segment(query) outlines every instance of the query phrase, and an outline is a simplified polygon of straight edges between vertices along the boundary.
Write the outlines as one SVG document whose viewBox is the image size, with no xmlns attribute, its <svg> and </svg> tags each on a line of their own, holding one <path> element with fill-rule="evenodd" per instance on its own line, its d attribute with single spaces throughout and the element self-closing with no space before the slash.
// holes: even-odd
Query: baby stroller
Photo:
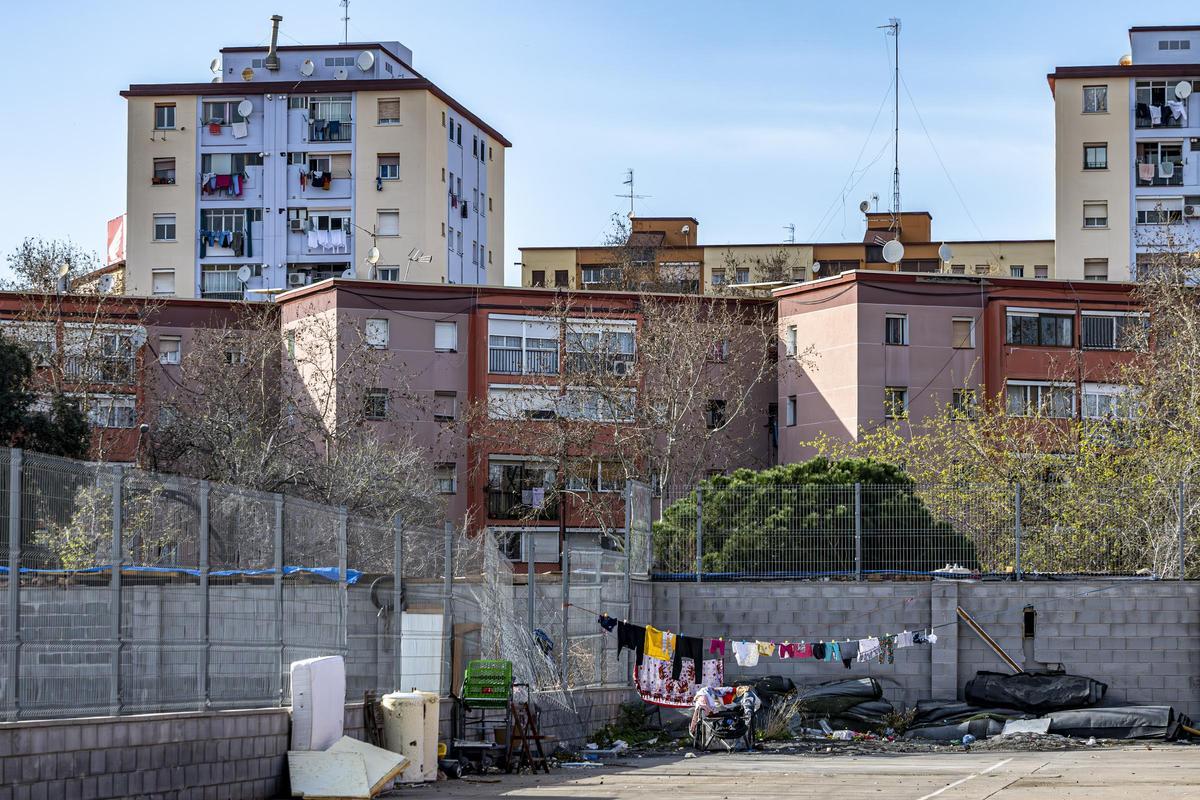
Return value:
<svg viewBox="0 0 1200 800">
<path fill-rule="evenodd" d="M 694 748 L 701 751 L 708 751 L 722 747 L 727 751 L 733 751 L 740 742 L 745 750 L 751 750 L 755 747 L 756 725 L 755 716 L 762 703 L 752 687 L 739 687 L 724 694 L 710 689 L 704 689 L 697 693 L 693 714 L 691 730 Z"/>
</svg>

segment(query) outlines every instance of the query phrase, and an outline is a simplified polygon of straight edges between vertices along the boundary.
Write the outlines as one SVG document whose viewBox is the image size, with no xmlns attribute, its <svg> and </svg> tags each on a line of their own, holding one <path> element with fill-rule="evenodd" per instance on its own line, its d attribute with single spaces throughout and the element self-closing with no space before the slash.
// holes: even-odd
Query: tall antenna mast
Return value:
<svg viewBox="0 0 1200 800">
<path fill-rule="evenodd" d="M 795 244 L 795 223 L 789 223 L 782 228 L 788 232 L 785 242 L 789 244 Z"/>
<path fill-rule="evenodd" d="M 349 0 L 339 0 L 339 4 L 343 9 L 343 14 L 342 19 L 344 28 L 343 43 L 349 43 L 348 31 L 349 15 Z"/>
<path fill-rule="evenodd" d="M 899 173 L 899 83 L 900 79 L 899 62 L 899 35 L 901 27 L 901 19 L 892 17 L 887 25 L 879 27 L 886 30 L 885 35 L 894 37 L 894 134 L 893 138 L 894 150 L 893 196 L 891 213 L 893 230 L 898 230 L 899 215 L 901 211 Z"/>
<path fill-rule="evenodd" d="M 629 200 L 629 215 L 633 217 L 635 209 L 635 199 L 644 199 L 651 196 L 635 194 L 634 189 L 634 170 L 630 168 L 626 170 L 626 177 L 623 184 L 629 187 L 628 191 L 624 193 L 615 196 L 625 198 Z"/>
</svg>

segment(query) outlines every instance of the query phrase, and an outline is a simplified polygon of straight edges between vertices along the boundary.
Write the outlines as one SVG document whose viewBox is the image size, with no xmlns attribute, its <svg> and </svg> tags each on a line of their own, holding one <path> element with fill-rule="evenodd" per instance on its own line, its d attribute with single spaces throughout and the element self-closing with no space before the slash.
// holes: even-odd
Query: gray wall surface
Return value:
<svg viewBox="0 0 1200 800">
<path fill-rule="evenodd" d="M 727 678 L 780 674 L 803 684 L 870 675 L 881 681 L 888 700 L 909 707 L 920 699 L 962 697 L 963 686 L 980 670 L 1007 672 L 1007 667 L 965 624 L 956 623 L 955 607 L 961 605 L 1022 666 L 1030 668 L 1061 663 L 1069 673 L 1089 676 L 1108 684 L 1109 703 L 1168 704 L 1194 718 L 1200 718 L 1200 583 L 1073 581 L 982 583 L 930 582 L 868 582 L 654 583 L 652 616 L 638 619 L 685 635 L 787 641 L 855 638 L 937 626 L 938 644 L 896 651 L 895 664 L 854 664 L 848 671 L 839 663 L 763 658 L 755 668 L 738 668 L 730 652 L 725 661 Z M 1036 637 L 1028 644 L 1022 637 L 1022 614 L 1026 604 L 1037 610 Z"/>
</svg>

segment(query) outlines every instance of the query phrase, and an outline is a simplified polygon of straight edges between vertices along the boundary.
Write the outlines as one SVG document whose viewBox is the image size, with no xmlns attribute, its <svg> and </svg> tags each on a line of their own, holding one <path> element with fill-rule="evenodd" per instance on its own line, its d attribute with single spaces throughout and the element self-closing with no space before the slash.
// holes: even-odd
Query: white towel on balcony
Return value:
<svg viewBox="0 0 1200 800">
<path fill-rule="evenodd" d="M 1186 102 L 1177 100 L 1167 100 L 1166 105 L 1170 110 L 1172 115 L 1172 119 L 1181 120 L 1185 123 L 1187 122 L 1187 109 Z"/>
<path fill-rule="evenodd" d="M 318 246 L 324 249 L 328 249 L 330 245 L 330 231 L 322 229 L 317 231 L 317 238 Z"/>
<path fill-rule="evenodd" d="M 1175 163 L 1167 160 L 1159 161 L 1158 168 L 1158 174 L 1160 178 L 1168 179 L 1173 177 L 1175 172 Z"/>
<path fill-rule="evenodd" d="M 233 138 L 238 139 L 245 138 L 248 134 L 248 124 L 244 121 L 232 123 L 231 129 Z"/>
<path fill-rule="evenodd" d="M 1148 107 L 1151 119 L 1152 125 L 1157 126 L 1162 124 L 1162 107 L 1151 103 Z"/>
<path fill-rule="evenodd" d="M 340 229 L 334 229 L 330 231 L 330 247 L 333 249 L 345 249 L 346 245 L 346 239 L 344 231 Z"/>
<path fill-rule="evenodd" d="M 1155 168 L 1153 163 L 1138 163 L 1138 176 L 1140 180 L 1149 181 L 1153 180 L 1155 173 Z"/>
<path fill-rule="evenodd" d="M 307 247 L 311 250 L 319 247 L 318 232 L 313 229 L 307 230 Z"/>
</svg>

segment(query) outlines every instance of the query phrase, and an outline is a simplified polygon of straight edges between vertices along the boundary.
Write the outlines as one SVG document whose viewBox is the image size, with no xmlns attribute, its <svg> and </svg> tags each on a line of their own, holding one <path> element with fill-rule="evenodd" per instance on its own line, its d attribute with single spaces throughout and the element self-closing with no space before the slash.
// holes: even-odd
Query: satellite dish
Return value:
<svg viewBox="0 0 1200 800">
<path fill-rule="evenodd" d="M 815 261 L 812 266 L 812 272 L 815 274 L 819 273 L 823 267 L 819 261 Z"/>
<path fill-rule="evenodd" d="M 939 247 L 938 252 L 939 258 L 943 261 L 949 261 L 953 256 L 952 248 L 947 244 L 944 243 Z"/>
<path fill-rule="evenodd" d="M 210 63 L 210 71 L 215 74 L 220 74 L 222 71 L 222 65 L 220 57 L 217 57 L 212 59 Z"/>
<path fill-rule="evenodd" d="M 363 51 L 358 56 L 356 60 L 356 65 L 361 71 L 366 72 L 370 70 L 374 64 L 375 60 L 374 54 L 369 51 Z"/>
<path fill-rule="evenodd" d="M 1180 100 L 1186 100 L 1192 92 L 1192 82 L 1185 80 L 1179 82 L 1174 88 L 1174 95 Z"/>
<path fill-rule="evenodd" d="M 114 277 L 110 274 L 101 276 L 98 282 L 98 289 L 100 293 L 108 293 L 112 291 L 114 282 Z"/>
<path fill-rule="evenodd" d="M 238 104 L 237 109 L 238 113 L 244 118 L 249 116 L 253 110 L 253 105 L 251 101 L 247 99 L 244 99 Z"/>
<path fill-rule="evenodd" d="M 335 71 L 334 75 L 335 79 L 340 80 L 346 80 L 348 77 L 348 72 L 346 68 L 342 67 L 338 67 Z"/>
<path fill-rule="evenodd" d="M 864 214 L 868 212 L 870 205 L 869 201 L 865 200 L 860 203 L 859 208 L 860 212 L 864 213 Z"/>
<path fill-rule="evenodd" d="M 904 252 L 904 246 L 897 240 L 893 239 L 884 244 L 882 249 L 883 257 L 886 262 L 894 264 L 899 262 L 903 258 Z"/>
<path fill-rule="evenodd" d="M 65 261 L 59 265 L 57 272 L 58 278 L 65 278 L 70 271 L 71 267 L 69 261 Z"/>
<path fill-rule="evenodd" d="M 344 279 L 355 279 L 355 273 L 353 268 L 348 268 L 342 272 L 340 277 Z"/>
<path fill-rule="evenodd" d="M 241 76 L 244 81 L 250 81 L 254 78 L 254 73 L 253 68 L 247 67 L 242 71 Z"/>
<path fill-rule="evenodd" d="M 315 69 L 315 63 L 310 59 L 306 58 L 301 64 L 299 70 L 300 74 L 305 77 L 311 76 Z"/>
<path fill-rule="evenodd" d="M 219 75 L 214 77 L 211 81 L 211 83 L 218 83 L 222 82 L 221 75 L 220 77 Z"/>
<path fill-rule="evenodd" d="M 381 255 L 379 250 L 376 246 L 372 246 L 369 250 L 366 257 L 367 262 L 373 265 L 377 264 L 380 259 Z"/>
<path fill-rule="evenodd" d="M 252 276 L 252 272 L 249 266 L 243 265 L 237 270 L 237 278 L 241 283 L 246 284 Z"/>
</svg>

